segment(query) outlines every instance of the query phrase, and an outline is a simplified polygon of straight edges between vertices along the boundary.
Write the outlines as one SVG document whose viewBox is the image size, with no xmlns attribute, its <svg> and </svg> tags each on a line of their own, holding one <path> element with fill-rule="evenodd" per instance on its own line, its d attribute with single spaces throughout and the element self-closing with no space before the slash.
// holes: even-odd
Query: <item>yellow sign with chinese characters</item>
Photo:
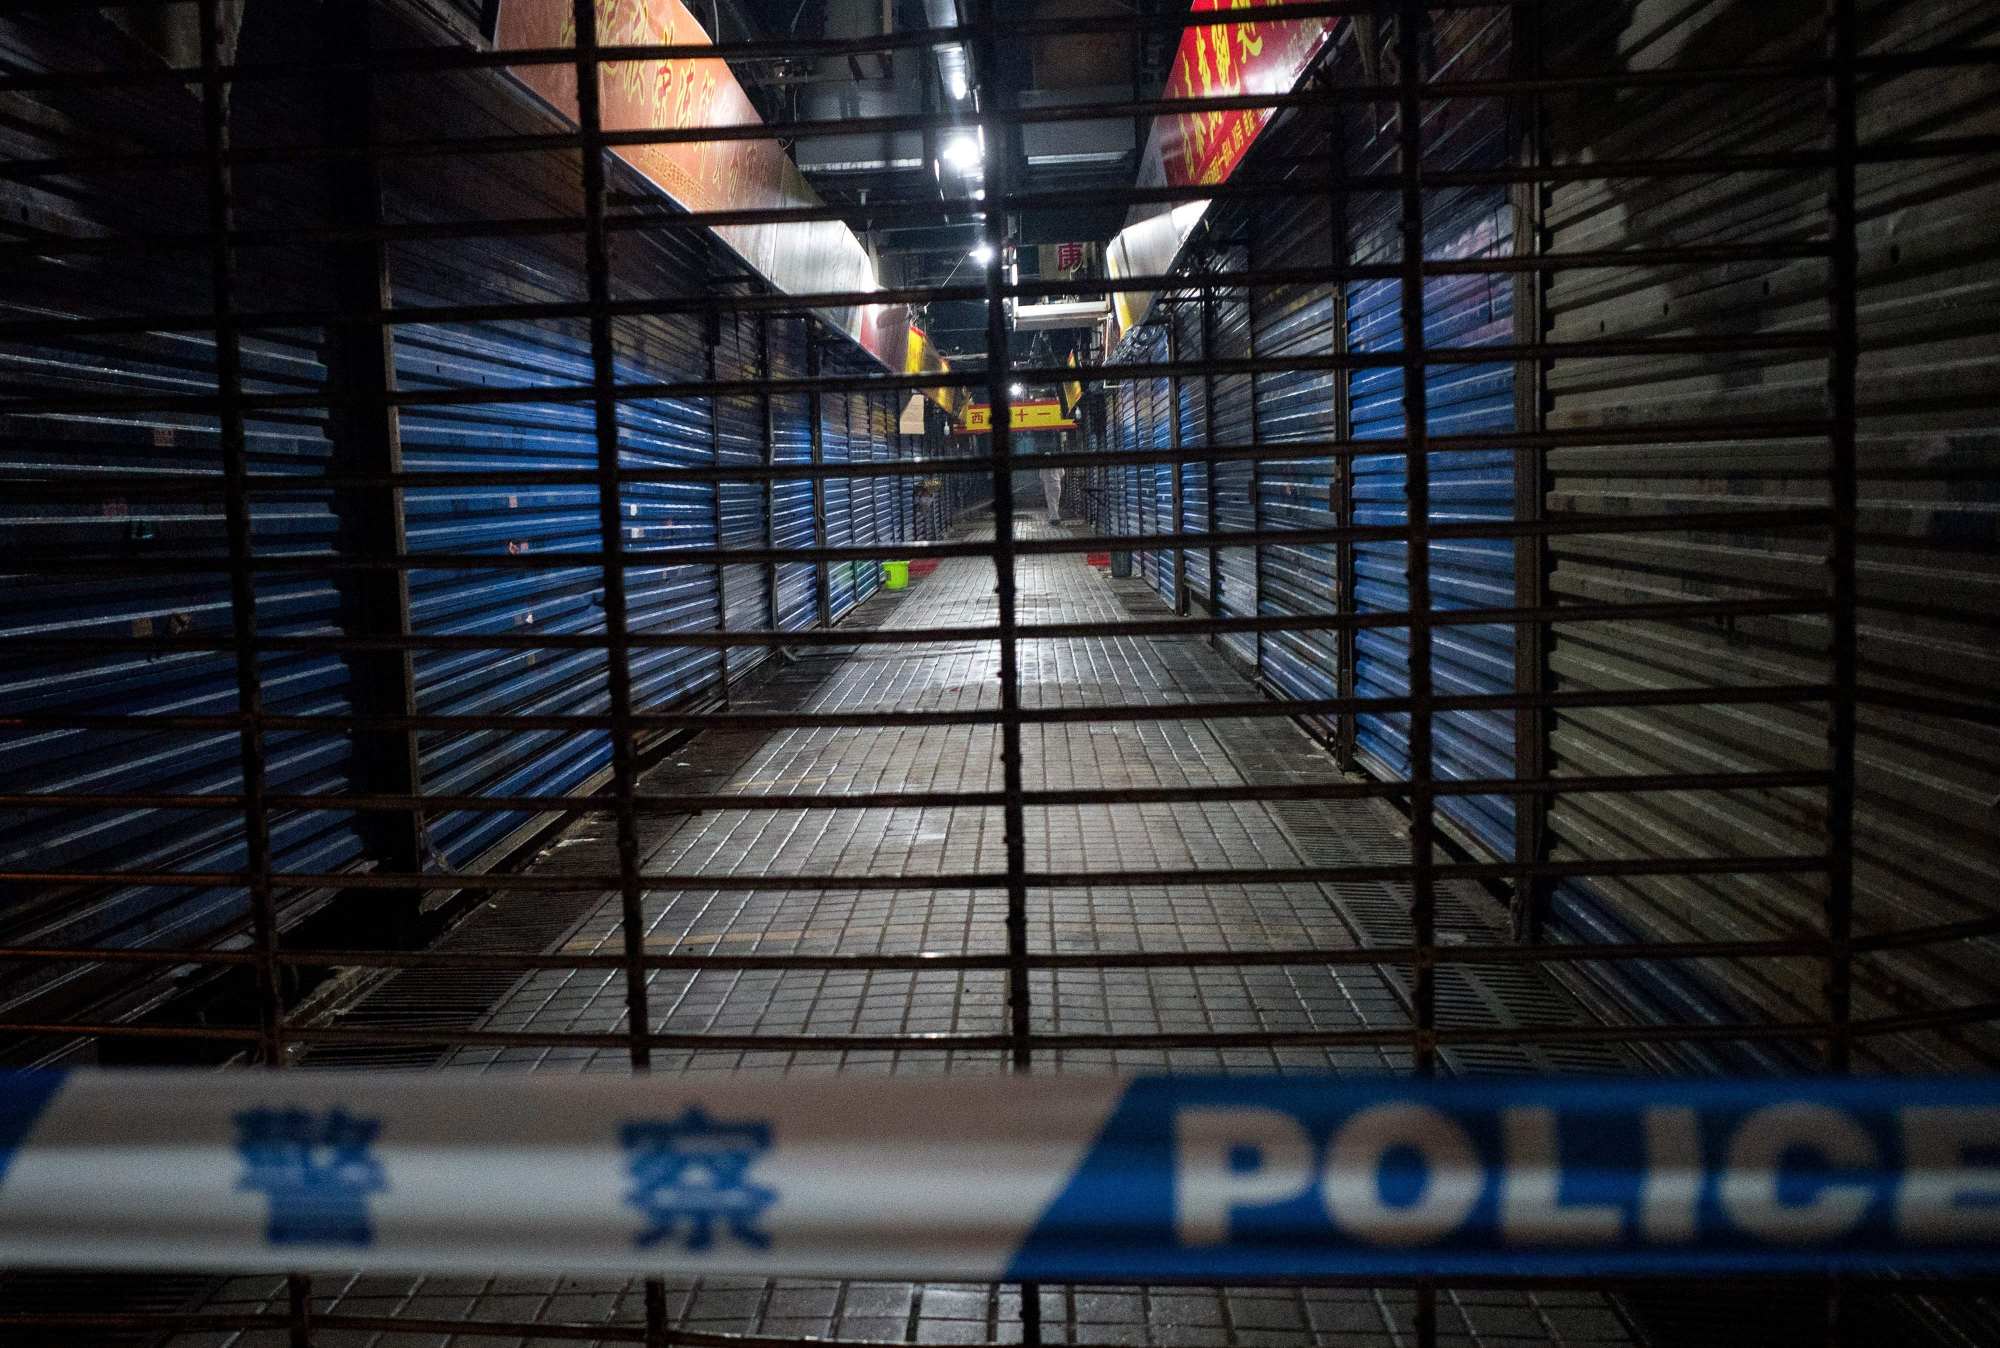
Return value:
<svg viewBox="0 0 2000 1348">
<path fill-rule="evenodd" d="M 1078 423 L 1066 416 L 1062 403 L 1054 399 L 1036 399 L 1010 403 L 1009 428 L 1018 431 L 1033 431 L 1074 429 Z M 992 431 L 992 410 L 990 404 L 974 403 L 966 409 L 963 418 L 955 429 L 959 433 L 982 434 Z"/>
</svg>

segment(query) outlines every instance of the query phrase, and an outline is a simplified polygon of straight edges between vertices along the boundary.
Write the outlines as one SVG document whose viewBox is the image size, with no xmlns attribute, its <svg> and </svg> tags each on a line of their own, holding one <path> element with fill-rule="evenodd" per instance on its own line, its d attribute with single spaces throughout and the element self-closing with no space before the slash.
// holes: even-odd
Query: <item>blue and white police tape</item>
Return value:
<svg viewBox="0 0 2000 1348">
<path fill-rule="evenodd" d="M 1325 1077 L 966 1078 L 701 1080 L 654 1077 L 81 1072 L 0 1076 L 0 1265 L 148 1268 L 612 1271 L 1110 1281 L 1296 1277 L 1848 1270 L 1962 1272 L 2000 1270 L 2000 1080 L 1828 1079 L 1753 1081 L 1510 1080 L 1433 1082 Z"/>
</svg>

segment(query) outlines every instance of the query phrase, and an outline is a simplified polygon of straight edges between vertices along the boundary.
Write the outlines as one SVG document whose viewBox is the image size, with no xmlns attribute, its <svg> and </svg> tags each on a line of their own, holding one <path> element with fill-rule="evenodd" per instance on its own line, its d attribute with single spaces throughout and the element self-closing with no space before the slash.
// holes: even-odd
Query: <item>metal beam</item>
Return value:
<svg viewBox="0 0 2000 1348">
<path fill-rule="evenodd" d="M 367 232 L 382 224 L 382 186 L 377 158 L 365 152 L 374 142 L 374 78 L 367 68 L 370 42 L 368 5 L 326 5 L 319 10 L 325 48 L 356 64 L 359 74 L 326 80 L 324 112 L 330 143 L 362 152 L 329 159 L 327 178 L 329 205 L 336 224 L 357 228 L 357 239 L 329 249 L 329 274 L 338 307 L 347 312 L 386 312 L 394 301 L 386 245 Z M 386 396 L 395 391 L 394 329 L 385 324 L 349 323 L 329 326 L 324 354 L 332 387 L 352 396 L 333 400 L 326 423 L 334 471 L 360 479 L 403 472 L 399 409 Z M 408 552 L 402 489 L 386 483 L 344 489 L 334 494 L 343 551 L 357 557 L 396 557 Z M 408 571 L 395 568 L 354 573 L 341 581 L 343 628 L 354 636 L 407 639 L 412 631 Z M 406 649 L 354 652 L 345 657 L 357 715 L 409 717 L 417 711 L 412 653 Z M 383 730 L 352 735 L 360 790 L 416 797 L 423 793 L 417 732 Z M 421 810 L 407 812 L 368 814 L 360 825 L 368 854 L 385 873 L 421 873 L 428 850 Z M 370 896 L 354 910 L 344 938 L 359 944 L 399 948 L 414 940 L 423 896 L 410 890 Z"/>
</svg>

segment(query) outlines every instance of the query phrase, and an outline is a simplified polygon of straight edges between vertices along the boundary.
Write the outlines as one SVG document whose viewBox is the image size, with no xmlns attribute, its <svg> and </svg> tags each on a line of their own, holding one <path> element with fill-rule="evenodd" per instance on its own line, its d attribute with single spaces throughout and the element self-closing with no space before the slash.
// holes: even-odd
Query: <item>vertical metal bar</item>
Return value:
<svg viewBox="0 0 2000 1348">
<path fill-rule="evenodd" d="M 1830 429 L 1829 502 L 1832 518 L 1828 557 L 1831 687 L 1827 727 L 1830 777 L 1824 825 L 1828 874 L 1826 909 L 1829 949 L 1826 977 L 1827 1018 L 1833 1029 L 1825 1051 L 1828 1069 L 1844 1073 L 1851 1063 L 1851 949 L 1857 676 L 1856 520 L 1858 496 L 1856 446 L 1858 348 L 1856 205 L 1857 116 L 1855 74 L 1856 39 L 1853 0 L 1828 0 L 1828 42 L 1831 70 L 1826 86 L 1832 145 L 1832 180 L 1828 200 L 1830 252 L 1826 293 L 1832 342 L 1827 365 L 1826 398 Z"/>
<path fill-rule="evenodd" d="M 219 447 L 224 475 L 230 599 L 239 710 L 245 720 L 239 736 L 246 855 L 259 1023 L 259 1061 L 270 1071 L 285 1067 L 284 1003 L 277 958 L 280 940 L 272 872 L 260 669 L 257 661 L 255 588 L 251 570 L 254 541 L 247 486 L 247 432 L 243 408 L 241 338 L 236 309 L 236 258 L 230 236 L 235 227 L 234 182 L 229 163 L 228 86 L 223 73 L 219 0 L 200 0 L 198 10 L 205 175 L 209 225 L 209 263 L 214 324 Z M 293 1348 L 311 1348 L 310 1284 L 302 1275 L 287 1277 L 288 1339 Z"/>
<path fill-rule="evenodd" d="M 1203 447 L 1215 447 L 1215 381 L 1211 364 L 1214 360 L 1214 291 L 1205 283 L 1200 290 L 1200 325 L 1202 349 L 1204 395 L 1203 418 Z M 1212 545 L 1208 550 L 1208 608 L 1211 616 L 1220 617 L 1222 613 L 1220 598 L 1222 588 L 1220 550 Z M 1206 531 L 1212 534 L 1218 529 L 1219 509 L 1216 460 L 1212 456 L 1204 461 L 1207 496 Z M 1211 630 L 1207 639 L 1211 648 L 1219 646 L 1219 635 Z"/>
<path fill-rule="evenodd" d="M 1400 0 L 1397 29 L 1398 149 L 1401 248 L 1399 296 L 1402 348 L 1402 408 L 1405 422 L 1407 539 L 1406 564 L 1409 628 L 1411 887 L 1410 917 L 1415 950 L 1412 995 L 1415 1032 L 1412 1067 L 1419 1077 L 1436 1074 L 1436 1032 L 1433 746 L 1433 686 L 1429 533 L 1429 491 L 1423 261 L 1425 234 L 1421 179 L 1422 103 L 1420 96 L 1421 34 L 1426 15 L 1423 0 Z M 1416 1287 L 1415 1329 L 1419 1348 L 1435 1348 L 1437 1337 L 1436 1286 L 1426 1279 Z"/>
<path fill-rule="evenodd" d="M 643 897 L 639 877 L 638 840 L 634 798 L 637 774 L 627 621 L 627 593 L 618 473 L 621 453 L 611 312 L 611 267 L 605 218 L 607 193 L 595 0 L 572 0 L 585 220 L 585 253 L 597 462 L 607 674 L 621 900 L 621 925 L 630 1061 L 634 1072 L 646 1072 L 651 1066 Z M 644 1290 L 648 1344 L 664 1345 L 666 1335 L 664 1284 L 648 1278 Z"/>
<path fill-rule="evenodd" d="M 261 1062 L 277 1068 L 283 1061 L 283 1007 L 276 956 L 278 934 L 271 862 L 260 676 L 256 650 L 256 602 L 252 571 L 253 534 L 247 490 L 247 450 L 242 383 L 240 335 L 235 304 L 236 270 L 234 248 L 228 237 L 234 227 L 234 185 L 228 161 L 227 84 L 221 72 L 219 0 L 199 0 L 206 180 L 210 229 L 211 294 L 214 320 L 219 444 L 224 474 L 225 516 L 230 566 L 229 581 L 238 701 L 245 722 L 239 736 L 247 866 L 257 977 Z"/>
<path fill-rule="evenodd" d="M 1830 430 L 1828 484 L 1831 519 L 1828 560 L 1830 695 L 1826 728 L 1829 774 L 1824 825 L 1827 874 L 1825 1000 L 1830 1033 L 1824 1049 L 1827 1070 L 1846 1074 L 1851 1068 L 1853 858 L 1857 719 L 1857 368 L 1859 359 L 1857 209 L 1858 114 L 1855 64 L 1857 43 L 1854 0 L 1827 0 L 1826 41 L 1830 67 L 1825 89 L 1832 150 L 1828 200 L 1829 248 L 1826 297 L 1831 340 L 1826 373 L 1826 403 Z M 1837 1347 L 1849 1340 L 1852 1318 L 1851 1281 L 1832 1280 L 1827 1301 L 1827 1340 Z"/>
<path fill-rule="evenodd" d="M 718 381 L 718 352 L 721 340 L 721 316 L 719 310 L 710 310 L 705 317 L 705 377 L 711 384 Z M 713 567 L 716 631 L 725 633 L 728 629 L 726 601 L 727 567 L 719 560 Z M 709 397 L 711 467 L 722 467 L 722 434 L 721 427 L 723 398 Z M 724 483 L 719 477 L 709 484 L 711 493 L 711 519 L 716 549 L 724 547 Z M 719 675 L 719 694 L 723 708 L 729 707 L 730 667 L 730 647 L 718 649 Z"/>
<path fill-rule="evenodd" d="M 1009 390 L 1010 344 L 1002 293 L 1006 275 L 1006 217 L 989 204 L 982 209 L 986 244 L 994 253 L 985 265 L 987 296 L 987 387 L 992 414 L 991 444 L 993 467 L 996 583 L 1006 864 L 1008 891 L 1009 1004 L 1012 1064 L 1020 1071 L 1030 1066 L 1024 823 L 1016 601 L 1017 588 L 1012 471 L 1011 398 Z M 999 202 L 1005 190 L 1006 126 L 988 117 L 982 121 L 987 144 L 983 172 L 986 203 Z M 975 48 L 978 70 L 987 77 L 996 68 L 993 53 L 993 0 L 983 0 Z M 995 92 L 990 89 L 981 110 L 990 113 Z"/>
<path fill-rule="evenodd" d="M 329 159 L 329 200 L 335 223 L 353 227 L 360 237 L 332 248 L 331 277 L 336 309 L 349 314 L 385 311 L 393 304 L 387 247 L 369 235 L 382 224 L 382 187 L 377 159 L 366 152 L 374 141 L 374 79 L 369 67 L 371 5 L 324 5 L 319 12 L 324 51 L 353 70 L 328 73 L 325 83 L 325 112 L 330 143 L 355 152 Z M 391 325 L 348 322 L 329 326 L 326 358 L 332 385 L 347 396 L 330 408 L 327 432 L 339 473 L 385 478 L 403 471 L 399 410 L 388 401 L 395 388 L 394 336 Z M 387 483 L 340 492 L 336 498 L 343 546 L 362 557 L 394 557 L 407 552 L 403 491 Z M 360 572 L 342 583 L 343 621 L 355 635 L 407 639 L 412 632 L 409 572 L 395 568 Z M 408 718 L 416 714 L 413 656 L 408 649 L 347 654 L 356 714 Z M 352 740 L 362 787 L 372 793 L 417 798 L 422 790 L 418 735 L 408 729 L 355 734 Z M 349 928 L 354 944 L 402 948 L 414 943 L 422 904 L 421 890 L 364 891 Z M 358 817 L 371 858 L 386 872 L 413 875 L 423 871 L 426 852 L 423 814 L 416 810 L 365 812 Z"/>
<path fill-rule="evenodd" d="M 1261 530 L 1265 524 L 1261 494 L 1263 467 L 1261 459 L 1253 458 L 1248 461 L 1246 489 L 1252 530 Z M 1251 603 L 1246 616 L 1258 617 L 1263 607 L 1265 544 L 1256 544 L 1251 549 Z M 1246 355 L 1253 363 L 1257 357 L 1256 325 L 1257 319 L 1256 285 L 1246 283 L 1244 290 Z M 1253 364 L 1249 377 L 1250 421 L 1250 441 L 1253 446 L 1261 446 L 1258 382 L 1258 374 Z M 1252 274 L 1256 268 L 1256 226 L 1253 220 L 1246 226 L 1244 248 L 1244 270 Z M 1266 634 L 1254 632 L 1251 636 L 1253 667 L 1258 681 L 1262 682 Z"/>
<path fill-rule="evenodd" d="M 1179 413 L 1183 388 L 1183 377 L 1177 372 L 1169 378 L 1169 413 L 1171 445 L 1177 456 L 1172 466 L 1173 477 L 1171 487 L 1172 531 L 1176 536 L 1185 532 L 1184 474 L 1185 464 L 1178 457 L 1183 448 L 1183 437 Z M 1172 581 L 1175 614 L 1185 617 L 1189 611 L 1185 545 L 1174 547 Z M 1166 326 L 1169 364 L 1178 365 L 1180 358 L 1179 325 L 1179 309 L 1177 304 L 1170 310 Z"/>
<path fill-rule="evenodd" d="M 1514 713 L 1515 773 L 1520 780 L 1539 780 L 1548 775 L 1554 714 L 1544 706 L 1529 704 Z M 1549 687 L 1550 623 L 1534 620 L 1516 625 L 1514 636 L 1514 685 L 1517 692 L 1537 697 Z M 1516 538 L 1513 549 L 1516 606 L 1536 610 L 1547 601 L 1550 558 L 1546 535 L 1532 534 Z M 1508 145 L 1524 166 L 1537 167 L 1546 162 L 1542 93 L 1538 90 L 1509 100 Z M 1543 71 L 1541 0 L 1522 0 L 1511 9 L 1510 65 L 1518 76 L 1536 80 Z M 1513 468 L 1514 516 L 1521 521 L 1542 520 L 1547 492 L 1546 449 L 1538 445 L 1516 449 Z M 1536 256 L 1545 250 L 1543 231 L 1548 201 L 1546 185 L 1530 182 L 1515 185 L 1512 203 L 1516 256 Z M 1537 792 L 1515 798 L 1515 860 L 1528 867 L 1542 859 L 1547 851 L 1550 796 Z M 1515 342 L 1539 343 L 1544 337 L 1546 273 L 1522 271 L 1511 280 Z M 1523 874 L 1514 885 L 1512 933 L 1520 941 L 1538 941 L 1552 886 L 1544 876 Z M 1515 425 L 1518 430 L 1542 429 L 1546 362 L 1536 358 L 1515 366 Z"/>
<path fill-rule="evenodd" d="M 815 389 L 807 393 L 808 425 L 811 463 L 816 467 L 824 465 L 823 414 L 823 396 Z M 823 551 L 828 545 L 827 480 L 817 474 L 812 478 L 814 547 Z M 815 563 L 815 581 L 820 627 L 830 626 L 833 620 L 831 601 L 829 563 L 822 558 Z M 818 321 L 809 314 L 804 320 L 806 340 L 806 375 L 815 380 L 821 373 Z"/>
<path fill-rule="evenodd" d="M 983 85 L 981 131 L 986 147 L 982 165 L 984 241 L 991 254 L 985 266 L 987 391 L 992 414 L 991 435 L 999 688 L 1007 889 L 1008 1009 L 1012 1067 L 1021 1074 L 1031 1070 L 1031 1026 L 1022 755 L 1022 730 L 1017 641 L 1017 596 L 1010 389 L 1011 345 L 1002 292 L 1008 267 L 1006 216 L 996 206 L 1004 198 L 1012 152 L 1008 125 L 993 118 L 1003 93 L 996 85 L 995 27 L 998 19 L 994 0 L 980 0 L 972 48 L 975 72 Z M 1041 1342 L 1039 1285 L 1025 1282 L 1020 1287 L 1023 1340 L 1032 1345 Z"/>
<path fill-rule="evenodd" d="M 1346 174 L 1346 103 L 1332 96 L 1327 103 L 1329 161 L 1328 168 L 1330 265 L 1337 271 L 1347 264 L 1350 250 Z M 1330 507 L 1336 527 L 1346 529 L 1354 524 L 1354 463 L 1351 455 L 1339 455 L 1331 462 Z M 1334 609 L 1343 618 L 1356 613 L 1355 580 L 1356 549 L 1352 540 L 1344 538 L 1335 545 Z M 1356 629 L 1349 624 L 1335 631 L 1336 695 L 1346 700 L 1356 695 Z M 1347 446 L 1353 439 L 1351 371 L 1336 368 L 1332 375 L 1335 442 Z M 1331 351 L 1338 358 L 1349 351 L 1347 281 L 1336 279 L 1332 285 Z M 1350 709 L 1336 717 L 1335 760 L 1344 771 L 1356 769 L 1357 714 Z M 1331 95 L 1336 85 L 1329 77 L 1326 87 Z"/>
<path fill-rule="evenodd" d="M 775 425 L 774 404 L 768 383 L 772 377 L 768 315 L 760 310 L 757 315 L 759 381 L 765 384 L 760 393 L 762 434 L 760 465 L 768 470 L 775 461 Z M 778 566 L 775 561 L 769 561 L 762 567 L 768 629 L 775 632 L 780 626 Z M 767 474 L 761 482 L 763 521 L 763 544 L 768 553 L 776 548 L 775 521 L 776 492 L 774 479 Z"/>
</svg>

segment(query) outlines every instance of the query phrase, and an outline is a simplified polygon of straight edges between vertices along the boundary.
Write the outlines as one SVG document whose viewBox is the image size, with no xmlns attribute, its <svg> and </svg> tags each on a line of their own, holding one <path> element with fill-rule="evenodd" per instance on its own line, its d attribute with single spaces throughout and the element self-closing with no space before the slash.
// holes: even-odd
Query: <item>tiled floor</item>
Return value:
<svg viewBox="0 0 2000 1348">
<path fill-rule="evenodd" d="M 1386 806 L 1314 802 L 1302 804 L 1100 805 L 1029 810 L 1025 832 L 1029 869 L 1188 869 L 1401 859 L 1407 846 Z M 642 820 L 644 869 L 710 875 L 850 873 L 917 877 L 1005 869 L 1001 810 L 951 807 L 920 810 L 711 811 L 685 819 Z M 1030 942 L 1038 950 L 1209 950 L 1381 943 L 1402 902 L 1389 886 L 1206 884 L 1031 892 Z M 916 887 L 890 891 L 674 890 L 645 895 L 646 944 L 652 951 L 750 953 L 998 952 L 1005 949 L 1003 892 Z M 1394 975 L 1371 966 L 1068 971 L 1032 980 L 1033 1024 L 1061 1031 L 1185 1031 L 1353 1027 L 1407 1023 Z M 852 971 L 659 973 L 650 984 L 653 1025 L 663 1031 L 820 1033 L 995 1032 L 1005 1027 L 1003 974 Z M 1048 1343 L 1385 1346 L 1413 1342 L 1409 1293 L 1370 1290 L 1044 1287 L 1044 1334 Z M 991 727 L 910 727 L 709 734 L 652 771 L 646 788 L 740 793 L 997 789 L 1002 774 Z M 669 1282 L 670 1323 L 684 1331 L 929 1343 L 1016 1342 L 1021 1335 L 1017 1289 L 1009 1287 L 703 1279 Z M 1027 787 L 1206 785 L 1335 779 L 1332 761 L 1286 720 L 1029 725 L 1022 740 Z M 927 647 L 864 646 L 812 655 L 739 693 L 737 708 L 928 709 L 998 705 L 995 642 Z M 1254 696 L 1251 686 L 1201 640 L 1123 638 L 1024 642 L 1020 654 L 1024 706 L 1186 702 Z M 587 1323 L 644 1321 L 640 1285 L 629 1280 L 368 1278 L 316 1283 L 316 1305 L 337 1313 Z M 1628 1337 L 1604 1299 L 1593 1294 L 1468 1291 L 1441 1295 L 1442 1342 L 1490 1345 L 1625 1343 Z M 1036 1070 L 1399 1070 L 1403 1056 L 1381 1049 L 1195 1050 L 1051 1054 Z M 624 1028 L 624 998 L 617 974 L 551 971 L 522 979 L 485 1020 L 490 1028 L 609 1033 Z M 996 1072 L 996 1053 L 829 1051 L 655 1053 L 655 1070 L 686 1072 Z M 1164 611 L 1139 582 L 1113 582 L 1069 556 L 1024 558 L 1018 571 L 1023 621 L 1111 620 Z M 890 629 L 993 622 L 992 564 L 960 558 L 898 595 L 879 593 L 853 620 Z M 448 1071 L 625 1071 L 625 1053 L 584 1049 L 463 1049 L 447 1058 Z M 596 870 L 612 839 L 609 819 L 574 828 L 539 864 Z M 594 953 L 620 949 L 619 904 L 608 897 L 557 948 Z M 1446 1015 L 1505 1016 L 1506 991 L 1462 980 L 1444 985 Z M 283 1288 L 264 1278 L 231 1283 L 211 1309 L 267 1305 Z M 1462 894 L 1446 904 L 1442 923 L 1487 931 L 1495 916 Z M 320 1345 L 441 1343 L 438 1335 L 317 1334 Z M 1544 986 L 1525 1014 L 1573 1017 L 1577 1010 Z M 250 1346 L 259 1337 L 213 1335 L 178 1342 Z M 1492 1065 L 1521 1069 L 1562 1065 L 1522 1058 Z"/>
</svg>

